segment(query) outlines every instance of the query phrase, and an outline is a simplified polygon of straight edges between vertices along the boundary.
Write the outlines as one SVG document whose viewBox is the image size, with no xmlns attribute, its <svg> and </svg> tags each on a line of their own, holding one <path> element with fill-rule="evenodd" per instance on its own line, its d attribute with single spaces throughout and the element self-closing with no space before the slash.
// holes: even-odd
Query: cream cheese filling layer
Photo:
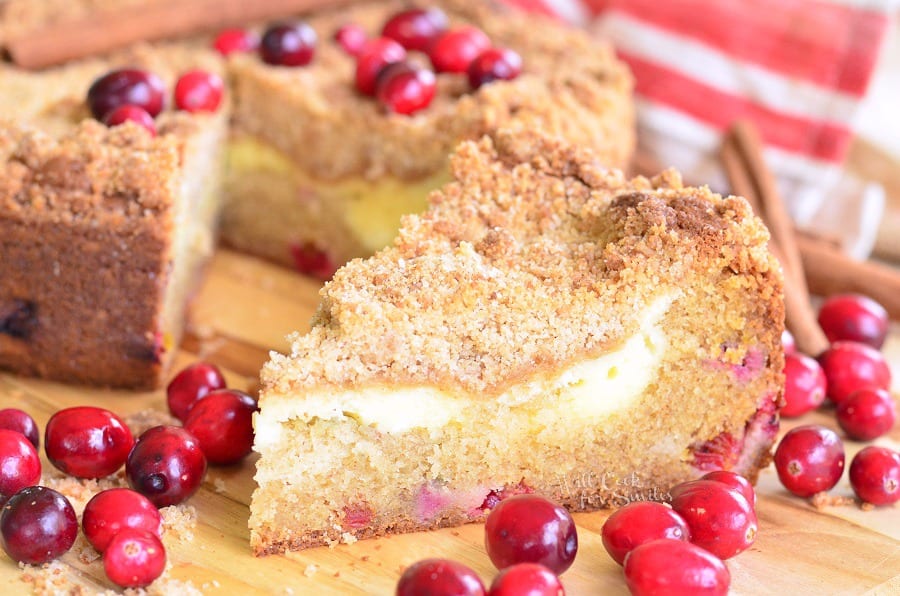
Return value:
<svg viewBox="0 0 900 596">
<path fill-rule="evenodd" d="M 449 181 L 449 172 L 442 170 L 419 180 L 403 180 L 386 174 L 373 181 L 358 177 L 332 181 L 314 179 L 291 161 L 290 158 L 271 145 L 249 137 L 240 137 L 230 141 L 228 145 L 228 167 L 234 177 L 238 179 L 249 172 L 262 173 L 291 180 L 294 187 L 321 197 L 324 202 L 341 201 L 340 209 L 334 210 L 368 251 L 373 253 L 391 244 L 399 229 L 401 217 L 406 214 L 420 213 L 426 209 L 428 194 Z"/>
<path fill-rule="evenodd" d="M 624 341 L 620 347 L 594 358 L 574 364 L 555 376 L 538 378 L 514 385 L 495 398 L 494 403 L 508 410 L 505 416 L 525 417 L 525 422 L 543 426 L 563 416 L 569 418 L 575 411 L 582 420 L 595 421 L 627 408 L 635 402 L 656 376 L 668 347 L 667 337 L 660 324 L 675 295 L 667 295 L 656 299 L 643 313 L 639 330 Z M 414 387 L 368 387 L 339 391 L 321 391 L 301 398 L 283 397 L 266 405 L 255 417 L 256 449 L 260 451 L 280 442 L 284 423 L 291 420 L 307 422 L 315 418 L 326 420 L 351 418 L 385 433 L 401 433 L 416 428 L 434 429 L 472 416 L 472 399 L 432 386 Z M 552 407 L 547 407 L 543 397 L 553 394 Z"/>
</svg>

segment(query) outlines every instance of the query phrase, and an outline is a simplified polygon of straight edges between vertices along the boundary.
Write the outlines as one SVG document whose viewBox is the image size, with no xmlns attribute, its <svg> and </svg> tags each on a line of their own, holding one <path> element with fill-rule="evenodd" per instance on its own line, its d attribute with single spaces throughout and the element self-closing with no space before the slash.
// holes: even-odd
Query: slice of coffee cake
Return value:
<svg viewBox="0 0 900 596">
<path fill-rule="evenodd" d="M 258 555 L 346 540 L 480 521 L 498 499 L 522 491 L 541 493 L 577 511 L 616 505 L 631 499 L 664 498 L 670 486 L 716 468 L 732 469 L 753 478 L 769 460 L 781 394 L 783 308 L 780 271 L 766 248 L 768 233 L 741 198 L 715 196 L 704 188 L 684 188 L 675 172 L 628 181 L 619 173 L 601 168 L 592 153 L 520 131 L 462 144 L 452 161 L 454 181 L 432 195 L 425 215 L 407 217 L 393 246 L 368 259 L 349 262 L 325 288 L 310 334 L 294 338 L 291 355 L 274 355 L 263 371 L 255 449 L 260 453 L 250 519 L 251 544 Z"/>
<path fill-rule="evenodd" d="M 10 66 L 0 66 L 1 106 L 5 119 L 0 124 L 0 369 L 72 382 L 144 389 L 158 385 L 181 336 L 186 303 L 213 248 L 220 192 L 223 147 L 229 115 L 225 106 L 213 113 L 191 114 L 166 108 L 155 120 L 156 136 L 130 121 L 111 129 L 91 118 L 84 98 L 94 79 L 118 67 L 142 68 L 159 75 L 167 84 L 166 105 L 172 107 L 171 92 L 176 76 L 191 68 L 222 70 L 216 57 L 196 47 L 174 44 L 156 47 L 138 46 L 108 58 L 88 60 L 41 72 L 26 72 Z"/>
</svg>

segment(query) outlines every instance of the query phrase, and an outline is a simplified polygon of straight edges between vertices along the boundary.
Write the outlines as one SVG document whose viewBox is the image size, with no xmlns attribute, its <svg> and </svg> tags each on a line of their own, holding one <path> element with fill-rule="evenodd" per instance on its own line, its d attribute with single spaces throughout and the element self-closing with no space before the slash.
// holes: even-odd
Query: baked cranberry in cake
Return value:
<svg viewBox="0 0 900 596">
<path fill-rule="evenodd" d="M 450 30 L 437 38 L 429 50 L 429 55 L 436 72 L 465 73 L 473 61 L 486 50 L 491 47 L 491 41 L 483 31 L 473 26 L 461 26 Z"/>
<path fill-rule="evenodd" d="M 261 39 L 259 49 L 262 60 L 271 65 L 296 67 L 308 65 L 314 57 L 317 40 L 317 36 L 314 29 L 304 22 L 295 22 L 293 23 L 279 23 L 271 26 L 266 30 Z"/>
<path fill-rule="evenodd" d="M 391 16 L 382 28 L 381 35 L 394 40 L 408 50 L 427 52 L 434 40 L 448 28 L 448 19 L 443 10 L 435 7 L 430 8 L 416 8 L 403 11 Z"/>
<path fill-rule="evenodd" d="M 386 65 L 378 74 L 376 82 L 376 98 L 389 112 L 406 115 L 410 115 L 428 107 L 434 97 L 436 81 L 434 73 L 411 62 L 404 61 Z"/>
<path fill-rule="evenodd" d="M 146 110 L 138 106 L 130 104 L 124 104 L 109 111 L 102 119 L 103 123 L 109 126 L 115 126 L 120 125 L 126 122 L 133 122 L 139 125 L 148 131 L 152 136 L 156 136 L 157 132 L 155 121 Z"/>
<path fill-rule="evenodd" d="M 306 274 L 324 281 L 331 279 L 338 267 L 325 251 L 309 243 L 302 244 L 293 244 L 289 247 L 295 269 L 301 273 Z"/>
<path fill-rule="evenodd" d="M 20 299 L 13 299 L 6 302 L 0 302 L 0 333 L 19 339 L 27 339 L 38 324 L 37 316 L 37 307 L 34 302 Z"/>
<path fill-rule="evenodd" d="M 258 34 L 248 29 L 236 28 L 232 28 L 221 31 L 216 37 L 213 43 L 213 47 L 224 56 L 240 52 L 250 52 L 258 49 L 260 40 Z"/>
<path fill-rule="evenodd" d="M 348 55 L 355 56 L 360 52 L 368 39 L 368 36 L 364 28 L 357 24 L 351 23 L 342 26 L 335 32 L 334 37 L 335 41 L 341 46 Z"/>
<path fill-rule="evenodd" d="M 402 61 L 406 56 L 406 50 L 394 40 L 386 38 L 376 38 L 365 43 L 357 57 L 355 76 L 355 83 L 358 91 L 366 95 L 373 95 L 376 89 L 378 76 L 382 69 L 388 65 Z"/>
<path fill-rule="evenodd" d="M 193 70 L 180 76 L 175 86 L 174 96 L 177 109 L 192 112 L 212 112 L 218 109 L 224 92 L 224 84 L 222 79 L 218 74 L 200 70 Z"/>
<path fill-rule="evenodd" d="M 472 88 L 477 89 L 483 85 L 498 80 L 513 80 L 521 74 L 522 66 L 521 56 L 513 50 L 506 48 L 490 48 L 477 56 L 470 64 L 467 71 L 469 81 Z"/>
<path fill-rule="evenodd" d="M 165 91 L 164 82 L 155 74 L 141 69 L 119 69 L 111 72 L 99 78 L 92 83 L 88 91 L 87 98 L 88 105 L 95 118 L 102 120 L 111 110 L 126 104 L 135 105 L 145 110 L 150 116 L 155 117 L 162 111 L 164 105 Z"/>
</svg>

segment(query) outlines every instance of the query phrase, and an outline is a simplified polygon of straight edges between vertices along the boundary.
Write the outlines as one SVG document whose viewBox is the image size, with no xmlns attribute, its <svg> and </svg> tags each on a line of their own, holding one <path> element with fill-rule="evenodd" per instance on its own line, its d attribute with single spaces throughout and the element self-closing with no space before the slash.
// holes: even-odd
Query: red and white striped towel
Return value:
<svg viewBox="0 0 900 596">
<path fill-rule="evenodd" d="M 691 182 L 707 183 L 716 189 L 726 188 L 716 155 L 723 133 L 735 119 L 748 118 L 756 123 L 766 144 L 766 159 L 778 177 L 796 222 L 842 233 L 860 255 L 870 249 L 883 207 L 883 196 L 873 189 L 843 178 L 841 168 L 853 137 L 853 120 L 870 81 L 897 0 L 506 0 L 511 4 L 589 26 L 611 41 L 635 74 L 640 146 L 662 164 L 676 166 Z"/>
</svg>

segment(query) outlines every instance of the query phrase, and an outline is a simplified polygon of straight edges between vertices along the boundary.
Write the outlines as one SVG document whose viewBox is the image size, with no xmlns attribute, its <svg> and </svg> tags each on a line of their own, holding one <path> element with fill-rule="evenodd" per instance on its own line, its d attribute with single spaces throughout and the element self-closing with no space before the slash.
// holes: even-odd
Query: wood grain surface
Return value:
<svg viewBox="0 0 900 596">
<path fill-rule="evenodd" d="M 247 523 L 249 498 L 253 489 L 253 458 L 238 466 L 211 468 L 202 489 L 189 501 L 198 511 L 193 540 L 178 540 L 167 545 L 171 567 L 167 575 L 209 594 L 391 594 L 403 567 L 424 557 L 450 557 L 470 565 L 489 583 L 495 572 L 484 551 L 482 525 L 392 537 L 257 559 L 249 550 Z M 733 594 L 900 594 L 900 506 L 865 511 L 852 504 L 816 510 L 808 502 L 785 493 L 771 468 L 763 472 L 758 486 L 760 531 L 754 547 L 729 561 Z M 318 284 L 287 271 L 222 249 L 216 256 L 192 309 L 191 330 L 178 357 L 177 367 L 204 357 L 224 367 L 230 385 L 253 389 L 257 372 L 270 349 L 285 350 L 287 332 L 305 329 L 318 300 Z M 164 392 L 134 393 L 86 389 L 0 374 L 0 406 L 27 409 L 42 426 L 53 412 L 66 406 L 94 404 L 125 415 L 150 408 L 165 410 Z M 602 548 L 600 531 L 608 512 L 578 515 L 580 549 L 575 564 L 562 578 L 568 594 L 628 594 L 620 569 Z M 70 551 L 63 558 L 63 587 L 83 586 L 90 593 L 112 588 L 98 562 L 85 563 Z M 30 593 L 33 589 L 17 566 L 0 552 L 0 594 Z M 900 330 L 894 330 L 885 350 L 891 360 L 895 379 L 900 379 Z M 814 422 L 834 426 L 832 411 L 822 411 L 783 425 L 787 427 Z M 900 429 L 876 442 L 900 448 Z M 832 493 L 852 496 L 846 477 Z M 847 441 L 848 458 L 863 445 Z"/>
</svg>

